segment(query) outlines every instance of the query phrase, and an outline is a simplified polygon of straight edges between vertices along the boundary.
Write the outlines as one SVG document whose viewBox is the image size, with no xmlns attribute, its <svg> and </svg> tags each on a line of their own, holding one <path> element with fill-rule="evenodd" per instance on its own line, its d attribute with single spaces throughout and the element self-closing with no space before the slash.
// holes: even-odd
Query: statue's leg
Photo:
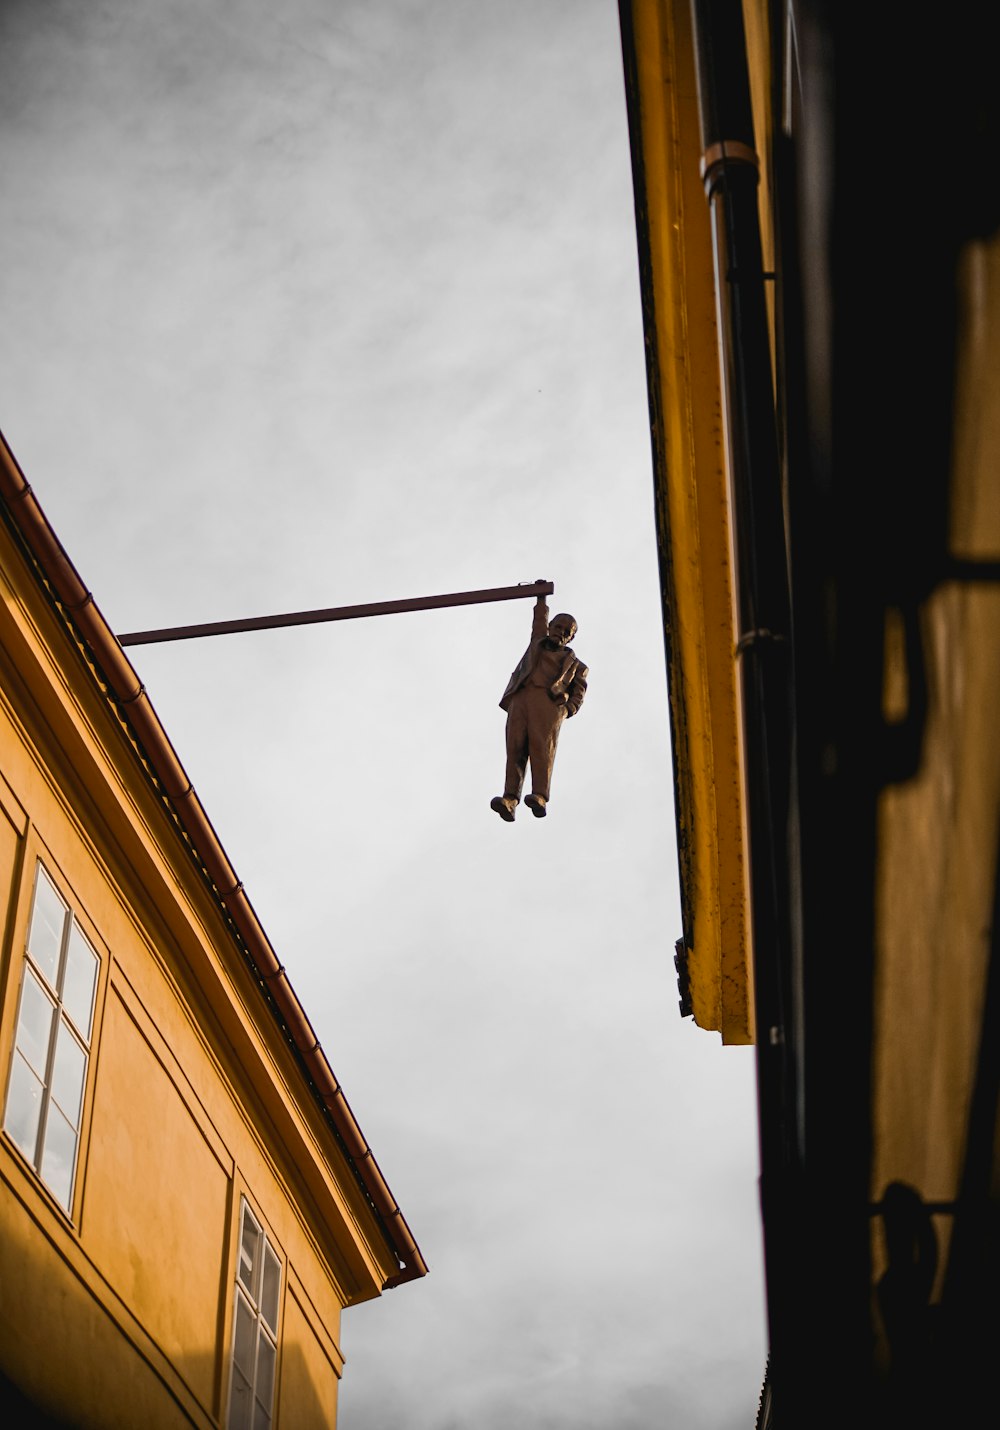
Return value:
<svg viewBox="0 0 1000 1430">
<path fill-rule="evenodd" d="M 520 690 L 512 698 L 507 715 L 506 736 L 507 759 L 504 789 L 504 798 L 511 799 L 516 803 L 520 799 L 528 760 L 529 746 L 528 721 L 526 706 L 526 692 Z"/>
<path fill-rule="evenodd" d="M 565 717 L 565 707 L 553 703 L 544 689 L 532 689 L 528 718 L 528 740 L 531 770 L 532 796 L 547 803 L 550 796 L 550 788 L 555 755 L 560 727 Z"/>
</svg>

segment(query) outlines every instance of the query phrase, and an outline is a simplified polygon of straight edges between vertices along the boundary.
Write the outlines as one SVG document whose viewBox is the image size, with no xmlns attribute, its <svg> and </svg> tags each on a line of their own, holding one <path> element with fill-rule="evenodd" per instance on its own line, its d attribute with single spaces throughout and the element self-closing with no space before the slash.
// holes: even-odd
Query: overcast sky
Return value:
<svg viewBox="0 0 1000 1430">
<path fill-rule="evenodd" d="M 681 930 L 635 234 L 615 0 L 20 0 L 1 0 L 0 426 L 109 623 L 116 631 L 545 580 L 580 623 L 575 649 L 592 670 L 587 702 L 562 733 L 548 819 L 501 823 L 488 804 L 503 787 L 504 717 L 496 704 L 530 633 L 529 601 L 133 649 L 130 654 L 320 1038 L 432 1271 L 427 1278 L 344 1314 L 341 1430 L 745 1430 L 753 1425 L 765 1360 L 752 1050 L 729 1049 L 679 1016 L 672 952 Z"/>
</svg>

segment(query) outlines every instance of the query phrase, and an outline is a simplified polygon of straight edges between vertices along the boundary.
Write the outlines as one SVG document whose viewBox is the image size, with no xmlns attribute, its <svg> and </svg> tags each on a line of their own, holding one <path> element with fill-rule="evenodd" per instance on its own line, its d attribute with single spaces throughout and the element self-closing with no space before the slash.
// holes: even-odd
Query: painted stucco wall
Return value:
<svg viewBox="0 0 1000 1430">
<path fill-rule="evenodd" d="M 984 1033 L 986 983 L 992 952 L 995 892 L 1000 843 L 1000 742 L 997 738 L 997 712 L 1000 707 L 1000 587 L 991 582 L 945 583 L 931 596 L 922 615 L 921 639 L 927 686 L 927 715 L 919 773 L 882 795 L 879 824 L 873 1198 L 877 1202 L 891 1181 L 905 1182 L 929 1202 L 948 1203 L 959 1194 L 966 1157 L 969 1114 Z M 1000 548 L 1000 410 L 994 393 L 1000 362 L 1000 241 L 970 243 L 959 267 L 960 316 L 949 547 L 955 557 L 995 561 Z M 904 643 L 890 624 L 886 640 L 885 714 L 888 721 L 905 718 L 915 677 L 906 664 Z M 944 1270 L 953 1219 L 944 1212 L 933 1217 Z M 886 1267 L 881 1221 L 873 1222 L 875 1277 Z"/>
<path fill-rule="evenodd" d="M 77 1177 L 69 1214 L 59 1206 L 6 1132 L 0 1140 L 0 1373 L 44 1412 L 75 1426 L 225 1424 L 241 1202 L 244 1197 L 282 1262 L 275 1426 L 301 1430 L 335 1423 L 341 1308 L 376 1294 L 395 1266 L 346 1162 L 341 1158 L 195 866 L 185 852 L 79 655 L 0 527 L 0 950 L 0 1077 L 6 1098 L 35 872 L 41 862 L 100 958 L 94 1028 L 82 1119 Z"/>
</svg>

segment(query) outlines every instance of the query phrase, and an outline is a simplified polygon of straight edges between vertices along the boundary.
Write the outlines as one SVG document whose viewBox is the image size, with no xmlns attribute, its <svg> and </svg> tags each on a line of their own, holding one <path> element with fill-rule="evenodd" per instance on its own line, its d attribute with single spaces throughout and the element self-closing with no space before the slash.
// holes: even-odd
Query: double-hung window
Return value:
<svg viewBox="0 0 1000 1430">
<path fill-rule="evenodd" d="M 272 1423 L 281 1278 L 281 1263 L 244 1197 L 241 1204 L 239 1256 L 235 1289 L 230 1400 L 227 1430 L 266 1430 Z"/>
<path fill-rule="evenodd" d="M 71 1214 L 97 984 L 98 958 L 71 911 L 40 863 L 36 873 L 4 1123 L 4 1128 L 60 1205 Z"/>
</svg>

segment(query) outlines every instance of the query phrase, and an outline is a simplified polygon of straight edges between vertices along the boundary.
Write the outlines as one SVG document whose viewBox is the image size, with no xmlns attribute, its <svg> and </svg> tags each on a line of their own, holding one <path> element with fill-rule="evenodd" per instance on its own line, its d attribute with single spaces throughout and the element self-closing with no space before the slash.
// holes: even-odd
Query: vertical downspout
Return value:
<svg viewBox="0 0 1000 1430">
<path fill-rule="evenodd" d="M 770 342 L 758 207 L 759 163 L 755 146 L 741 0 L 692 0 L 703 153 L 702 169 L 711 215 L 735 568 L 737 643 L 743 726 L 754 983 L 762 1212 L 772 1375 L 777 1421 L 784 1424 L 781 1392 L 798 1361 L 797 1348 L 787 1343 L 795 1321 L 793 1288 L 797 1237 L 793 1235 L 794 1185 L 800 1158 L 793 1059 L 798 1031 L 793 1027 L 790 974 L 791 926 L 788 866 L 792 743 L 790 599 Z"/>
</svg>

